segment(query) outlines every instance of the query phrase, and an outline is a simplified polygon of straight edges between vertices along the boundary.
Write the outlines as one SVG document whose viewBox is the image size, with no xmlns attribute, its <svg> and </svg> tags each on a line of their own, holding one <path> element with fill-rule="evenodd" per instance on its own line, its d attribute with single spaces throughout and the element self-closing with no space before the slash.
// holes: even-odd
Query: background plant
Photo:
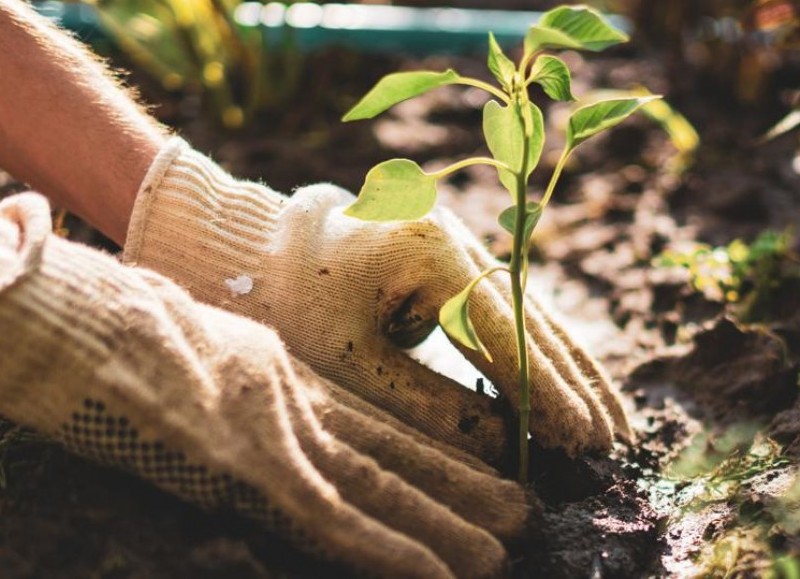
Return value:
<svg viewBox="0 0 800 579">
<path fill-rule="evenodd" d="M 289 45 L 268 47 L 262 27 L 250 27 L 239 24 L 233 16 L 243 0 L 84 0 L 89 4 L 95 5 L 102 28 L 127 55 L 169 90 L 189 90 L 202 94 L 222 124 L 228 128 L 239 128 L 260 109 L 279 103 L 294 90 L 301 70 L 299 53 Z"/>
<path fill-rule="evenodd" d="M 694 243 L 683 249 L 668 249 L 654 259 L 653 264 L 659 267 L 681 267 L 688 272 L 690 285 L 709 299 L 733 305 L 738 318 L 743 321 L 753 321 L 761 316 L 768 308 L 771 294 L 788 280 L 796 279 L 800 276 L 798 256 L 792 251 L 793 235 L 789 229 L 782 232 L 766 230 L 749 243 L 737 238 L 725 246 L 714 247 L 704 243 Z"/>
<path fill-rule="evenodd" d="M 362 219 L 377 221 L 414 220 L 422 217 L 432 209 L 436 198 L 436 181 L 469 165 L 484 164 L 494 167 L 502 184 L 510 194 L 513 204 L 499 215 L 498 222 L 514 237 L 509 267 L 495 267 L 483 272 L 441 308 L 438 321 L 451 338 L 491 359 L 469 317 L 469 296 L 474 287 L 486 276 L 502 272 L 510 276 L 519 372 L 519 480 L 525 483 L 528 471 L 529 369 L 523 311 L 523 297 L 527 280 L 527 262 L 532 234 L 554 191 L 567 159 L 578 146 L 593 136 L 620 123 L 642 106 L 659 97 L 638 95 L 599 100 L 577 108 L 570 116 L 566 130 L 565 144 L 543 196 L 538 202 L 528 201 L 527 192 L 530 175 L 539 163 L 545 140 L 543 113 L 529 98 L 529 86 L 537 83 L 552 100 L 573 101 L 570 72 L 564 61 L 546 51 L 553 49 L 599 51 L 627 40 L 627 36 L 611 26 L 601 14 L 586 6 L 562 6 L 546 12 L 525 36 L 522 57 L 517 65 L 505 55 L 493 36 L 489 35 L 488 67 L 498 84 L 491 84 L 447 70 L 443 72 L 405 72 L 387 75 L 343 117 L 345 121 L 371 118 L 400 102 L 444 85 L 459 84 L 481 88 L 494 97 L 483 107 L 483 133 L 491 156 L 465 159 L 434 173 L 426 173 L 416 162 L 406 159 L 393 159 L 379 164 L 369 171 L 356 201 L 347 209 L 346 214 Z"/>
</svg>

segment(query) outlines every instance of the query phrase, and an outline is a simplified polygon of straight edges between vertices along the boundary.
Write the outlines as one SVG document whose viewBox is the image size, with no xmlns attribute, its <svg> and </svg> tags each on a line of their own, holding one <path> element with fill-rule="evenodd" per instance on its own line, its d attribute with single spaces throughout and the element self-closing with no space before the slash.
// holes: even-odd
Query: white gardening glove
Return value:
<svg viewBox="0 0 800 579">
<path fill-rule="evenodd" d="M 320 373 L 425 433 L 448 442 L 496 464 L 509 439 L 507 427 L 488 398 L 476 395 L 409 358 L 397 344 L 412 345 L 435 326 L 439 307 L 477 275 L 497 263 L 449 210 L 437 209 L 419 222 L 368 223 L 343 215 L 343 209 L 354 200 L 350 194 L 327 183 L 299 189 L 290 200 L 261 185 L 239 182 L 176 138 L 160 154 L 143 183 L 135 207 L 123 259 L 155 269 L 180 283 L 200 300 L 238 312 L 276 328 L 292 352 Z M 527 296 L 526 311 L 530 362 L 531 433 L 542 446 L 564 448 L 571 456 L 589 450 L 609 450 L 615 433 L 627 438 L 631 434 L 622 408 L 603 371 L 551 318 L 532 296 Z M 517 366 L 510 292 L 506 281 L 493 276 L 478 285 L 471 299 L 471 315 L 478 334 L 495 361 L 491 363 L 473 351 L 463 352 L 493 382 L 512 405 L 517 404 Z"/>
<path fill-rule="evenodd" d="M 528 512 L 522 489 L 516 484 L 473 470 L 364 413 L 330 397 L 333 386 L 291 357 L 273 330 L 252 321 L 193 301 L 182 289 L 154 272 L 122 266 L 110 257 L 50 235 L 49 207 L 41 196 L 25 194 L 0 202 L 0 413 L 60 441 L 79 454 L 129 470 L 168 491 L 206 507 L 236 509 L 315 555 L 349 564 L 362 574 L 383 577 L 494 577 L 503 573 L 507 555 L 497 538 L 508 541 L 522 532 Z"/>
</svg>

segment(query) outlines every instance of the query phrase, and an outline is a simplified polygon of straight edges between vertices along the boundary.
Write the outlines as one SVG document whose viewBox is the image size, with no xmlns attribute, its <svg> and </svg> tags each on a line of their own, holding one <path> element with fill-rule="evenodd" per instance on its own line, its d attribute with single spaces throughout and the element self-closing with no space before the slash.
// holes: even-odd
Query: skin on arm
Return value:
<svg viewBox="0 0 800 579">
<path fill-rule="evenodd" d="M 0 166 L 50 198 L 52 202 L 80 216 L 119 244 L 124 243 L 128 224 L 138 188 L 157 153 L 166 141 L 169 132 L 154 121 L 114 79 L 105 66 L 81 44 L 37 14 L 20 0 L 0 0 L 0 153 Z"/>
</svg>

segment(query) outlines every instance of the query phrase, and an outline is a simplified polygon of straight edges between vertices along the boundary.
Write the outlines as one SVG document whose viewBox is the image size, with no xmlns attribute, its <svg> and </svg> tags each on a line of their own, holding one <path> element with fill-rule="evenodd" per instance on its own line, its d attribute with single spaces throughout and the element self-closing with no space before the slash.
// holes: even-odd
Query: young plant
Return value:
<svg viewBox="0 0 800 579">
<path fill-rule="evenodd" d="M 780 232 L 766 229 L 750 245 L 737 238 L 726 246 L 715 247 L 702 243 L 695 243 L 681 250 L 668 249 L 652 260 L 656 267 L 680 267 L 688 271 L 691 287 L 711 300 L 734 305 L 733 311 L 741 321 L 755 321 L 763 314 L 772 294 L 787 280 L 798 276 L 798 256 L 792 251 L 793 237 L 790 229 Z"/>
<path fill-rule="evenodd" d="M 554 49 L 599 51 L 627 40 L 626 35 L 612 27 L 599 13 L 585 6 L 568 6 L 547 11 L 525 36 L 523 56 L 517 65 L 507 57 L 490 32 L 488 66 L 498 85 L 459 75 L 455 70 L 394 73 L 384 77 L 342 119 L 348 121 L 371 118 L 400 102 L 441 86 L 457 84 L 481 88 L 494 97 L 483 107 L 483 133 L 491 156 L 465 159 L 434 173 L 426 173 L 416 162 L 406 159 L 393 159 L 379 164 L 369 171 L 358 198 L 345 212 L 350 216 L 373 221 L 416 220 L 427 214 L 435 204 L 437 180 L 470 165 L 484 164 L 496 167 L 500 181 L 511 195 L 513 204 L 499 215 L 498 221 L 513 237 L 512 252 L 508 268 L 493 268 L 480 274 L 461 292 L 446 302 L 439 312 L 439 323 L 452 339 L 489 357 L 469 317 L 468 303 L 471 291 L 483 278 L 501 271 L 510 276 L 511 281 L 519 375 L 519 481 L 526 482 L 528 469 L 529 368 L 523 310 L 523 296 L 527 278 L 527 260 L 532 234 L 555 189 L 556 184 L 567 160 L 576 147 L 593 136 L 618 124 L 642 106 L 658 97 L 650 95 L 601 100 L 576 109 L 570 117 L 566 132 L 566 143 L 542 198 L 537 202 L 527 201 L 528 180 L 539 162 L 545 140 L 543 113 L 530 99 L 528 88 L 537 83 L 552 100 L 573 101 L 570 72 L 563 60 L 543 51 Z"/>
</svg>

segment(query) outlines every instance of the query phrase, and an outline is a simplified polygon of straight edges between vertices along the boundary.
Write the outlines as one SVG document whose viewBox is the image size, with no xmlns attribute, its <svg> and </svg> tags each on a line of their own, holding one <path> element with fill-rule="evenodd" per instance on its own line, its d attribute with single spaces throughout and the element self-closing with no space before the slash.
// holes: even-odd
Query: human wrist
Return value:
<svg viewBox="0 0 800 579">
<path fill-rule="evenodd" d="M 0 139 L 0 165 L 17 179 L 46 195 L 55 204 L 81 217 L 118 243 L 123 242 L 135 192 L 150 162 L 166 139 L 168 132 L 140 107 L 122 84 L 115 81 L 114 75 L 81 43 L 35 12 L 25 1 L 0 2 L 0 77 L 7 79 L 23 79 L 10 90 L 0 90 L 0 125 L 3 135 Z M 58 106 L 53 106 L 53 95 L 58 95 Z M 33 79 L 47 79 L 45 86 Z"/>
</svg>

